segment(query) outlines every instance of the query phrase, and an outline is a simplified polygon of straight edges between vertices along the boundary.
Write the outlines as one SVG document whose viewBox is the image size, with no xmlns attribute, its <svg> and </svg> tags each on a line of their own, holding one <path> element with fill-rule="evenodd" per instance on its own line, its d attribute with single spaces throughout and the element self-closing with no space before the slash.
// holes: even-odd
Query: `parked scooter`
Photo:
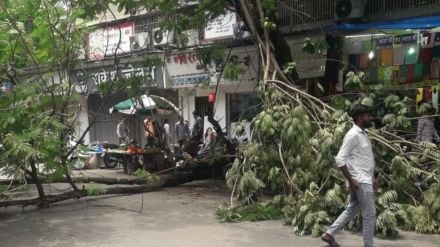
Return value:
<svg viewBox="0 0 440 247">
<path fill-rule="evenodd" d="M 73 168 L 76 169 L 84 169 L 86 166 L 86 160 L 90 159 L 93 155 L 97 155 L 101 153 L 102 153 L 102 145 L 98 142 L 94 142 L 88 145 L 84 145 L 82 140 L 82 142 L 78 144 L 78 142 L 77 138 L 72 135 L 68 136 L 67 148 L 71 149 L 75 147 L 74 151 L 67 157 L 67 161 L 72 162 L 73 164 Z"/>
</svg>

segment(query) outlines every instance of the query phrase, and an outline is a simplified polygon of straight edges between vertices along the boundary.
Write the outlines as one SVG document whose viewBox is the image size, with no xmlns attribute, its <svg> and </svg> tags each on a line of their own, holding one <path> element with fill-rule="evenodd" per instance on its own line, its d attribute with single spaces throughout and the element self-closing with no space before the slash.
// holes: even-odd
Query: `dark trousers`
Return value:
<svg viewBox="0 0 440 247">
<path fill-rule="evenodd" d="M 183 153 L 183 149 L 185 141 L 186 140 L 180 140 L 178 141 L 179 147 L 179 155 L 182 155 Z"/>
</svg>

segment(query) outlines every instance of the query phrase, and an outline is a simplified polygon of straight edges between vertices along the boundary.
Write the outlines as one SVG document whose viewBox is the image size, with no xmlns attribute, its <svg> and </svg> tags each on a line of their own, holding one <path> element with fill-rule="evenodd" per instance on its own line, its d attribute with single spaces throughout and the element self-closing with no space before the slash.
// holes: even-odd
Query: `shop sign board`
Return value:
<svg viewBox="0 0 440 247">
<path fill-rule="evenodd" d="M 393 44 L 393 38 L 391 35 L 390 37 L 386 37 L 377 39 L 376 42 L 377 46 L 380 47 L 392 46 Z"/>
<path fill-rule="evenodd" d="M 101 60 L 108 56 L 130 52 L 130 41 L 129 37 L 133 35 L 134 29 L 133 21 L 130 21 L 122 23 L 113 25 L 103 28 L 99 28 L 89 34 L 88 39 L 88 59 L 93 61 L 96 60 Z"/>
<path fill-rule="evenodd" d="M 416 43 L 417 41 L 418 33 L 413 33 L 415 34 L 398 35 L 394 37 L 394 44 L 401 44 Z"/>
<path fill-rule="evenodd" d="M 200 83 L 207 80 L 209 77 L 209 70 L 203 67 L 196 53 L 194 52 L 184 52 L 180 53 L 176 53 L 166 58 L 165 62 L 170 81 L 172 85 L 192 85 Z"/>
<path fill-rule="evenodd" d="M 255 48 L 249 49 L 251 48 L 244 49 L 242 48 L 232 49 L 228 62 L 217 63 L 211 67 L 211 83 L 216 84 L 217 82 L 223 67 L 228 63 L 232 63 L 237 65 L 238 70 L 237 79 L 226 79 L 222 76 L 220 82 L 223 83 L 254 81 L 258 81 L 259 55 Z M 225 53 L 225 58 L 227 57 L 227 53 Z"/>
<path fill-rule="evenodd" d="M 129 79 L 133 77 L 138 77 L 141 81 L 143 86 L 154 87 L 161 87 L 163 84 L 163 75 L 162 68 L 155 66 L 145 67 L 143 63 L 128 63 L 124 64 L 120 64 L 119 66 L 112 66 L 84 69 L 74 72 L 71 78 L 76 84 L 76 91 L 81 93 L 90 92 L 94 92 L 98 91 L 98 86 L 102 83 L 109 81 L 113 81 L 117 78 L 115 77 Z"/>
<path fill-rule="evenodd" d="M 166 67 L 172 86 L 192 86 L 201 83 L 214 84 L 216 83 L 226 61 L 220 60 L 212 63 L 207 66 L 202 66 L 200 60 L 195 52 L 189 52 L 185 53 L 179 53 L 173 54 L 166 59 Z M 255 49 L 248 48 L 247 50 L 239 48 L 234 48 L 231 52 L 228 63 L 229 62 L 235 63 L 238 67 L 238 74 L 236 80 L 227 80 L 222 76 L 220 82 L 224 83 L 236 81 L 256 81 L 258 78 L 258 54 Z M 225 52 L 225 57 L 227 56 L 227 52 Z"/>
<path fill-rule="evenodd" d="M 235 29 L 235 28 L 237 24 L 237 18 L 236 13 L 232 12 L 228 12 L 224 15 L 221 15 L 216 18 L 212 20 L 209 20 L 205 28 L 204 33 L 204 39 L 207 40 L 211 40 L 231 38 L 234 37 Z"/>
</svg>

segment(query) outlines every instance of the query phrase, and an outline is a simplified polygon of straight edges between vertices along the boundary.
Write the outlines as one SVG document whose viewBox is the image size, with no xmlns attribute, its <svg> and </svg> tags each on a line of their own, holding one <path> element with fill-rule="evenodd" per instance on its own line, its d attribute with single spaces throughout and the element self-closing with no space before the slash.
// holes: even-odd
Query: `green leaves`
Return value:
<svg viewBox="0 0 440 247">
<path fill-rule="evenodd" d="M 363 86 L 363 81 L 365 77 L 365 76 L 364 72 L 360 71 L 357 72 L 349 71 L 346 76 L 346 80 L 344 84 L 345 88 L 350 91 L 360 91 Z"/>
<path fill-rule="evenodd" d="M 253 221 L 275 220 L 279 220 L 282 216 L 282 212 L 278 205 L 273 202 L 275 201 L 270 201 L 265 203 L 257 203 L 247 207 L 239 207 L 241 206 L 231 208 L 226 205 L 222 205 L 218 207 L 217 212 L 217 217 L 223 222 L 231 222 L 248 221 L 255 222 Z"/>
<path fill-rule="evenodd" d="M 304 41 L 304 43 L 302 47 L 302 51 L 305 52 L 312 54 L 315 53 L 315 52 L 317 45 L 314 41 L 309 38 L 306 38 Z"/>
</svg>

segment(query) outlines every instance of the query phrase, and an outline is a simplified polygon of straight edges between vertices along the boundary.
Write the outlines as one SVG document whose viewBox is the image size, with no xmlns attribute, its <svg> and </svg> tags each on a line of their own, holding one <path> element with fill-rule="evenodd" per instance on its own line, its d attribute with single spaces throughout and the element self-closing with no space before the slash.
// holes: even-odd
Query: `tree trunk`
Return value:
<svg viewBox="0 0 440 247">
<path fill-rule="evenodd" d="M 31 172 L 32 179 L 34 180 L 38 191 L 39 196 L 38 200 L 39 204 L 39 206 L 45 208 L 49 206 L 48 202 L 46 199 L 45 193 L 42 184 L 41 180 L 39 180 L 36 166 L 34 161 L 32 160 L 30 160 Z"/>
<path fill-rule="evenodd" d="M 130 194 L 156 191 L 161 188 L 175 186 L 196 180 L 197 176 L 193 173 L 188 172 L 186 173 L 180 173 L 161 175 L 159 180 L 157 182 L 147 183 L 147 180 L 138 178 L 130 180 L 131 179 L 103 178 L 81 178 L 82 182 L 90 182 L 95 181 L 100 183 L 113 184 L 143 184 L 139 185 L 126 187 L 113 187 L 104 189 L 101 193 L 101 195 L 114 194 Z M 77 191 L 72 191 L 56 195 L 50 195 L 42 197 L 47 208 L 49 204 L 70 199 L 78 199 L 82 197 L 90 196 L 85 188 Z M 39 187 L 40 185 L 39 191 L 40 197 L 31 199 L 27 199 L 6 201 L 0 201 L 0 207 L 17 206 L 37 205 L 41 205 L 42 198 L 41 200 L 40 187 L 44 196 L 44 191 L 40 180 Z"/>
<path fill-rule="evenodd" d="M 275 23 L 276 27 L 269 32 L 269 39 L 273 46 L 273 53 L 277 64 L 273 66 L 275 67 L 279 66 L 282 69 L 285 65 L 289 63 L 294 62 L 293 59 L 290 47 L 287 43 L 284 36 L 279 29 L 278 20 L 275 15 L 269 16 L 269 19 Z M 251 26 L 254 26 L 256 30 L 254 35 L 259 35 L 257 36 L 263 37 L 264 30 L 263 23 L 258 13 L 255 9 L 251 10 L 242 4 L 246 1 L 235 0 L 231 0 L 231 2 L 236 9 L 237 13 L 241 18 L 245 24 L 248 28 L 252 29 Z M 287 74 L 288 79 L 294 80 L 298 80 L 298 75 L 295 69 L 294 69 L 291 74 Z M 249 11 L 251 15 L 246 18 L 245 9 Z M 258 37 L 255 41 L 259 43 Z"/>
</svg>

